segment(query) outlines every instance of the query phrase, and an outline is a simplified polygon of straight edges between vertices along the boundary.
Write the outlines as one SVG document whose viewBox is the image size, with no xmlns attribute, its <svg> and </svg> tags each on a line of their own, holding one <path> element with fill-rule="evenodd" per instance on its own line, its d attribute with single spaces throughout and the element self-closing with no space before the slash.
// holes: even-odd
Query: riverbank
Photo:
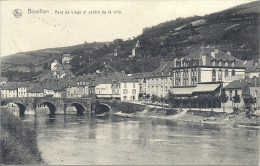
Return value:
<svg viewBox="0 0 260 166">
<path fill-rule="evenodd" d="M 1 133 L 0 137 L 1 145 L 0 151 L 1 149 L 0 163 L 3 164 L 13 165 L 20 164 L 18 165 L 29 164 L 43 164 L 43 161 L 41 157 L 40 151 L 38 150 L 37 141 L 37 134 L 32 126 L 27 125 L 29 124 L 25 124 L 18 118 L 11 113 L 6 110 L 5 108 L 1 107 L 1 115 L 0 113 L 1 119 Z"/>
<path fill-rule="evenodd" d="M 260 128 L 260 117 L 255 115 L 250 115 L 248 116 L 244 113 L 235 114 L 231 113 L 217 112 L 204 111 L 194 110 L 190 110 L 184 109 L 181 111 L 178 109 L 173 109 L 158 107 L 152 107 L 148 106 L 142 111 L 128 112 L 122 111 L 114 113 L 114 114 L 125 117 L 145 117 L 160 118 L 172 120 L 178 120 L 191 122 L 202 123 L 220 124 L 227 125 L 240 126 L 238 125 L 249 126 L 259 128 Z M 142 107 L 143 109 L 143 104 Z"/>
</svg>

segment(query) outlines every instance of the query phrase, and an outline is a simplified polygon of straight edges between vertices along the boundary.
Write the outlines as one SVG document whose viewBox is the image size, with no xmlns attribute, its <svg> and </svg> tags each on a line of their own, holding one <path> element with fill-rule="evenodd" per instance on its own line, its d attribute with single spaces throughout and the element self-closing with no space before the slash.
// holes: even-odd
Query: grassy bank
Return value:
<svg viewBox="0 0 260 166">
<path fill-rule="evenodd" d="M 1 149 L 0 162 L 2 164 L 39 164 L 43 162 L 38 149 L 37 142 L 37 134 L 34 130 L 33 127 L 23 123 L 20 119 L 16 117 L 5 109 L 6 108 L 1 108 L 1 133 L 0 138 L 1 144 L 0 151 Z"/>
</svg>

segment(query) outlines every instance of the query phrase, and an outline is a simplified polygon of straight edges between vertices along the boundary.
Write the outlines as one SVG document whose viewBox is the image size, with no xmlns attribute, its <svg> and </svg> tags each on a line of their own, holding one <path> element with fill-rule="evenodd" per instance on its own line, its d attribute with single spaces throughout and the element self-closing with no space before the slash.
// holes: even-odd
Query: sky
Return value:
<svg viewBox="0 0 260 166">
<path fill-rule="evenodd" d="M 97 42 L 112 41 L 119 38 L 126 40 L 139 35 L 142 33 L 143 28 L 153 26 L 163 22 L 173 20 L 179 17 L 187 17 L 195 15 L 201 16 L 219 11 L 241 4 L 253 1 L 253 0 L 168 0 L 154 0 L 150 1 L 146 0 L 136 0 L 132 1 L 120 0 L 115 1 L 0 1 L 1 5 L 0 16 L 1 20 L 0 25 L 1 56 L 5 56 L 19 52 L 31 51 L 39 49 L 59 47 L 81 44 L 85 42 Z M 21 17 L 17 18 L 13 14 L 15 9 L 20 9 L 22 13 Z M 47 13 L 35 13 L 41 10 Z"/>
</svg>

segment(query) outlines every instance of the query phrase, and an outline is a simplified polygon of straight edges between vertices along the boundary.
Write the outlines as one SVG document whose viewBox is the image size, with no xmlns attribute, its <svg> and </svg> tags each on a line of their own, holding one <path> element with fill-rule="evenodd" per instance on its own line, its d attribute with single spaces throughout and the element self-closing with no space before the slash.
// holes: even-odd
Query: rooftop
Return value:
<svg viewBox="0 0 260 166">
<path fill-rule="evenodd" d="M 235 67 L 246 67 L 243 65 L 243 61 L 235 57 L 230 54 L 224 52 L 215 48 L 209 47 L 203 47 L 195 51 L 184 57 L 184 59 L 188 60 L 193 59 L 197 59 L 197 60 L 201 59 L 202 54 L 203 55 L 207 55 L 210 59 L 209 59 L 210 61 L 215 59 L 217 61 L 221 61 L 219 60 L 226 61 L 234 61 L 235 63 Z M 215 57 L 212 56 L 211 52 L 214 52 L 215 53 Z M 209 64 L 208 64 L 206 65 L 211 65 Z"/>
<path fill-rule="evenodd" d="M 171 76 L 172 74 L 171 69 L 172 71 L 173 65 L 173 61 L 165 62 L 166 61 L 162 61 L 161 60 L 160 65 L 157 69 L 150 73 L 151 74 L 147 76 L 150 77 L 158 77 Z"/>
</svg>

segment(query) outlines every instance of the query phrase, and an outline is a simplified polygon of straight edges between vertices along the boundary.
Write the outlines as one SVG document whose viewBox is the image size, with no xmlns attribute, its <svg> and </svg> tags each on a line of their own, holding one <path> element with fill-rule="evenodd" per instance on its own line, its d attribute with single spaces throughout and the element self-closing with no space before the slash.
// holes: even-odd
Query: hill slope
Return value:
<svg viewBox="0 0 260 166">
<path fill-rule="evenodd" d="M 109 66 L 115 70 L 119 71 L 123 70 L 129 72 L 133 72 L 152 71 L 158 66 L 161 59 L 167 60 L 171 60 L 175 57 L 182 57 L 204 45 L 212 45 L 224 51 L 231 51 L 232 55 L 240 59 L 245 60 L 255 59 L 259 57 L 259 17 L 260 1 L 253 2 L 241 5 L 219 12 L 203 16 L 196 16 L 185 18 L 178 18 L 172 21 L 167 22 L 148 28 L 144 28 L 143 33 L 132 40 L 125 41 L 117 39 L 109 43 L 88 43 L 70 47 L 56 48 L 27 52 L 22 55 L 18 54 L 5 57 L 2 58 L 2 72 L 8 70 L 13 69 L 18 66 L 30 66 L 30 62 L 37 66 L 42 66 L 46 63 L 48 63 L 54 59 L 59 59 L 62 52 L 71 53 L 74 57 L 72 61 L 72 71 L 77 75 L 93 72 L 96 70 L 102 70 L 105 66 Z M 132 49 L 136 46 L 136 57 L 128 58 L 132 53 Z M 118 56 L 113 56 L 116 50 Z"/>
</svg>

